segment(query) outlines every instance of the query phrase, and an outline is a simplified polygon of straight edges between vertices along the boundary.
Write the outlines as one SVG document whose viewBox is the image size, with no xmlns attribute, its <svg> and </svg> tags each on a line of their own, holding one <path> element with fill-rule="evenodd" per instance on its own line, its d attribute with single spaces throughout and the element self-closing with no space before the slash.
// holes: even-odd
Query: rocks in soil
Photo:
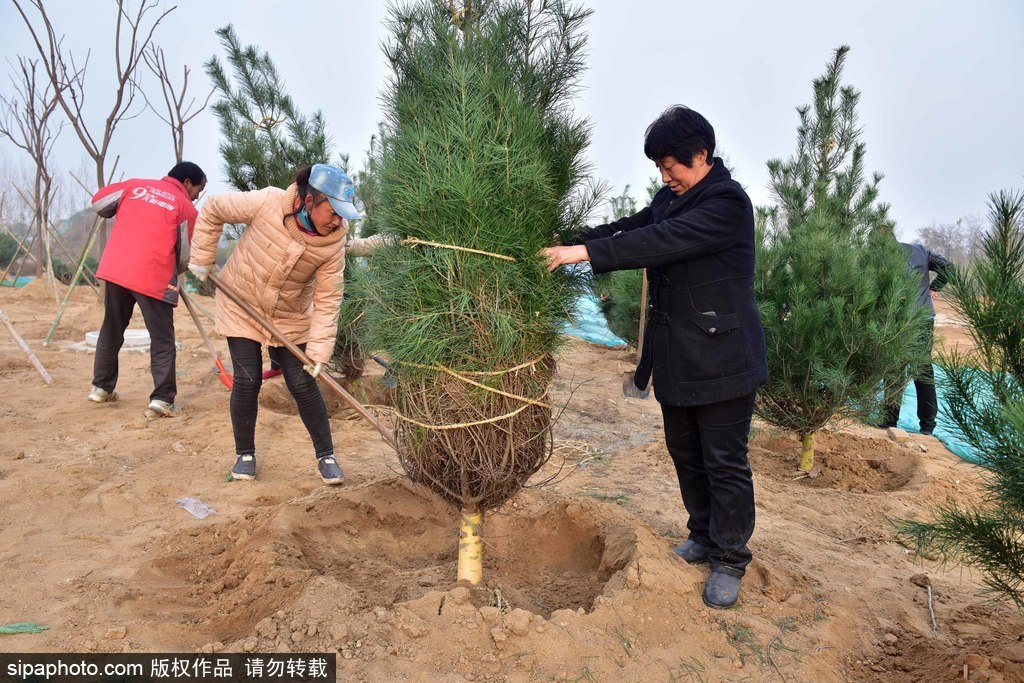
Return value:
<svg viewBox="0 0 1024 683">
<path fill-rule="evenodd" d="M 907 432 L 901 429 L 894 427 L 887 428 L 887 434 L 890 439 L 898 443 L 904 443 L 909 442 L 910 438 Z"/>
</svg>

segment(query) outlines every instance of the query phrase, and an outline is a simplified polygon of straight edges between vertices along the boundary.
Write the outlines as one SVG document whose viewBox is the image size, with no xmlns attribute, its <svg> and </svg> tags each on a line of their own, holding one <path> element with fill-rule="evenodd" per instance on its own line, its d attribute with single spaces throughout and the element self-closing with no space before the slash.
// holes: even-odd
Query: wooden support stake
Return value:
<svg viewBox="0 0 1024 683">
<path fill-rule="evenodd" d="M 43 341 L 43 346 L 48 346 L 52 339 L 55 333 L 68 301 L 73 291 L 75 284 L 80 276 L 84 266 L 87 257 L 92 248 L 94 242 L 98 233 L 98 229 L 105 221 L 97 216 L 89 239 L 83 252 L 64 298 L 61 303 L 56 316 L 46 336 Z"/>
<path fill-rule="evenodd" d="M 33 352 L 18 332 L 2 308 L 0 308 L 0 319 L 7 328 L 18 345 L 27 356 L 48 385 L 52 385 L 53 381 L 51 377 Z"/>
</svg>

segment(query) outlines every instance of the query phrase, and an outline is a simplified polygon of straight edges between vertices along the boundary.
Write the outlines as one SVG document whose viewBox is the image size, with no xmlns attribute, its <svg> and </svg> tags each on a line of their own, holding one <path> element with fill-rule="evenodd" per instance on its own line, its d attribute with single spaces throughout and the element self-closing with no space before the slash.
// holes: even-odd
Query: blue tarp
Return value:
<svg viewBox="0 0 1024 683">
<path fill-rule="evenodd" d="M 22 276 L 13 281 L 10 279 L 4 279 L 1 286 L 8 286 L 21 287 L 26 285 L 30 282 L 35 279 L 35 276 Z"/>
<path fill-rule="evenodd" d="M 623 347 L 628 346 L 626 342 L 610 331 L 596 296 L 587 293 L 576 302 L 576 323 L 565 327 L 563 332 L 592 343 L 605 345 L 611 347 Z"/>
<path fill-rule="evenodd" d="M 933 365 L 939 409 L 937 423 L 934 434 L 949 450 L 963 459 L 976 464 L 978 459 L 974 448 L 964 440 L 955 426 L 949 418 L 944 388 L 945 380 L 945 374 L 939 366 Z M 917 416 L 917 399 L 915 385 L 911 382 L 904 393 L 902 400 L 900 416 L 898 427 L 909 432 L 919 432 L 919 422 Z"/>
</svg>

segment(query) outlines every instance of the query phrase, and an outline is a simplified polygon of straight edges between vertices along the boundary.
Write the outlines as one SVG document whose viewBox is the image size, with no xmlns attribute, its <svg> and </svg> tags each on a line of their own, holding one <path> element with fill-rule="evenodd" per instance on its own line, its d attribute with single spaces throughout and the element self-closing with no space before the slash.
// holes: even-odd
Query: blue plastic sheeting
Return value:
<svg viewBox="0 0 1024 683">
<path fill-rule="evenodd" d="M 591 294 L 586 294 L 577 300 L 575 310 L 576 324 L 567 326 L 562 330 L 566 334 L 577 337 L 589 342 L 614 347 L 623 347 L 628 346 L 626 342 L 611 332 L 596 297 Z"/>
<path fill-rule="evenodd" d="M 939 366 L 933 364 L 938 402 L 938 412 L 937 425 L 933 433 L 949 450 L 965 460 L 976 464 L 979 462 L 976 451 L 970 444 L 964 441 L 959 431 L 949 418 L 944 388 L 945 384 L 945 374 Z M 914 383 L 910 382 L 902 398 L 900 417 L 898 427 L 909 432 L 919 432 L 919 422 L 917 416 L 917 397 Z"/>
<path fill-rule="evenodd" d="M 3 286 L 7 286 L 22 287 L 26 285 L 35 279 L 35 276 L 20 276 L 13 283 L 11 279 L 4 279 L 2 283 Z"/>
</svg>

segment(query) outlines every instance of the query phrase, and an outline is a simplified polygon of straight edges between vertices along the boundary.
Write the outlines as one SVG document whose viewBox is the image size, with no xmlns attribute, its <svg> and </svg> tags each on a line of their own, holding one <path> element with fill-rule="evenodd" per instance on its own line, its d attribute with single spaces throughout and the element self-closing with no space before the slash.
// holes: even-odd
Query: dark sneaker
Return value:
<svg viewBox="0 0 1024 683">
<path fill-rule="evenodd" d="M 256 465 L 255 456 L 250 454 L 238 455 L 236 462 L 231 471 L 232 478 L 240 480 L 253 480 L 256 476 Z"/>
<path fill-rule="evenodd" d="M 337 463 L 334 456 L 323 456 L 318 459 L 318 471 L 323 482 L 329 485 L 334 485 L 341 484 L 344 480 L 344 474 L 341 468 Z"/>
<path fill-rule="evenodd" d="M 712 571 L 705 585 L 703 596 L 704 603 L 710 607 L 720 609 L 726 609 L 732 607 L 738 599 L 742 578 L 719 571 Z"/>
<path fill-rule="evenodd" d="M 108 392 L 100 387 L 93 386 L 87 398 L 89 401 L 98 403 L 115 402 L 118 398 L 116 391 L 112 391 Z"/>
<path fill-rule="evenodd" d="M 673 553 L 687 562 L 691 564 L 700 564 L 708 562 L 709 556 L 709 548 L 691 539 L 678 546 L 673 548 Z"/>
<path fill-rule="evenodd" d="M 932 436 L 934 431 L 934 427 L 926 427 L 922 426 L 920 429 L 920 434 L 925 435 Z"/>
</svg>

